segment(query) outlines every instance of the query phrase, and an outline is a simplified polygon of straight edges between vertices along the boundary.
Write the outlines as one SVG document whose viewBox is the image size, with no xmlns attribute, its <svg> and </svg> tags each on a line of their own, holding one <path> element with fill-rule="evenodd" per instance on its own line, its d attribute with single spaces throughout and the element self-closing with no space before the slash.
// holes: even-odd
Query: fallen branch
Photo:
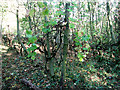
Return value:
<svg viewBox="0 0 120 90">
<path fill-rule="evenodd" d="M 21 82 L 22 83 L 28 87 L 33 90 L 41 90 L 41 89 L 34 85 L 29 81 L 25 80 L 27 79 L 22 79 Z"/>
</svg>

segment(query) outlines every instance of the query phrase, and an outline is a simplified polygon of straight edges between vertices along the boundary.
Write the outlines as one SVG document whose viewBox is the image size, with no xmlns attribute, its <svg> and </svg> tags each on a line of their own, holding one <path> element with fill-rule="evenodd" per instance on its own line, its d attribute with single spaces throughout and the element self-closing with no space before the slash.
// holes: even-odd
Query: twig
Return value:
<svg viewBox="0 0 120 90">
<path fill-rule="evenodd" d="M 34 85 L 30 82 L 25 79 L 22 79 L 21 82 L 22 83 L 30 88 L 30 89 L 35 90 L 41 90 L 41 89 Z"/>
</svg>

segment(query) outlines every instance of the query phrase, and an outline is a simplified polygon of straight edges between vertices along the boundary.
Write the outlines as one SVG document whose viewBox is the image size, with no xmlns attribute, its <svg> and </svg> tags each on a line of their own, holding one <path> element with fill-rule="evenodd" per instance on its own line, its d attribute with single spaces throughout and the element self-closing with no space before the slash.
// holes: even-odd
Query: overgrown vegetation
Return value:
<svg viewBox="0 0 120 90">
<path fill-rule="evenodd" d="M 115 2 L 114 3 L 110 2 L 104 2 L 100 3 L 96 2 L 82 2 L 28 2 L 24 4 L 26 9 L 26 15 L 22 18 L 19 17 L 19 7 L 16 11 L 17 23 L 17 35 L 11 34 L 6 34 L 2 35 L 2 42 L 3 42 L 2 46 L 4 45 L 8 47 L 7 52 L 3 52 L 2 55 L 3 60 L 2 63 L 2 71 L 3 75 L 2 77 L 3 87 L 2 85 L 3 90 L 11 89 L 11 90 L 15 89 L 16 90 L 20 89 L 27 90 L 31 88 L 35 90 L 44 89 L 53 89 L 57 88 L 66 89 L 64 88 L 74 89 L 78 88 L 83 89 L 87 88 L 88 89 L 97 89 L 114 88 L 119 89 L 120 79 L 120 71 L 119 73 L 120 65 L 120 31 L 119 33 L 120 28 L 119 3 Z M 114 11 L 113 8 L 117 8 Z"/>
</svg>

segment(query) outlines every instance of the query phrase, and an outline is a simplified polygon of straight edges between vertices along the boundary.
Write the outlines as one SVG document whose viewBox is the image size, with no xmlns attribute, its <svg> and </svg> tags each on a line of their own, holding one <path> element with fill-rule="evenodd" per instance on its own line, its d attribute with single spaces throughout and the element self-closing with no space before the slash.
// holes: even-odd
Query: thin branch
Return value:
<svg viewBox="0 0 120 90">
<path fill-rule="evenodd" d="M 30 88 L 30 89 L 35 90 L 41 90 L 41 89 L 34 85 L 29 81 L 25 80 L 27 79 L 22 79 L 21 82 L 22 83 Z"/>
</svg>

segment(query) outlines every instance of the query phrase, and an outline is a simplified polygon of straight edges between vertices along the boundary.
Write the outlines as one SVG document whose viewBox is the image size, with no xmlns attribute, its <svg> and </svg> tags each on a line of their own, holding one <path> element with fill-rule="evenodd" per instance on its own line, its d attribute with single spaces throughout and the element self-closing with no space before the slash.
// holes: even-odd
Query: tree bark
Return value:
<svg viewBox="0 0 120 90">
<path fill-rule="evenodd" d="M 66 66 L 65 63 L 67 56 L 68 43 L 69 33 L 69 13 L 67 9 L 69 9 L 70 3 L 66 3 L 66 7 L 65 16 L 65 21 L 67 22 L 66 26 L 66 30 L 64 32 L 64 39 L 63 52 L 63 57 L 62 66 L 61 73 L 60 86 L 62 86 L 62 88 L 64 83 L 65 77 Z"/>
<path fill-rule="evenodd" d="M 119 53 L 120 56 L 120 2 L 118 2 L 118 9 L 119 7 L 118 12 L 118 33 L 119 37 L 118 35 L 118 39 L 119 47 L 118 45 Z"/>
<path fill-rule="evenodd" d="M 27 50 L 23 43 L 21 42 L 20 37 L 19 25 L 19 21 L 18 10 L 17 11 L 17 15 L 16 13 L 17 21 L 17 31 L 18 41 L 21 45 L 24 50 L 25 50 L 26 54 L 28 54 Z"/>
</svg>

